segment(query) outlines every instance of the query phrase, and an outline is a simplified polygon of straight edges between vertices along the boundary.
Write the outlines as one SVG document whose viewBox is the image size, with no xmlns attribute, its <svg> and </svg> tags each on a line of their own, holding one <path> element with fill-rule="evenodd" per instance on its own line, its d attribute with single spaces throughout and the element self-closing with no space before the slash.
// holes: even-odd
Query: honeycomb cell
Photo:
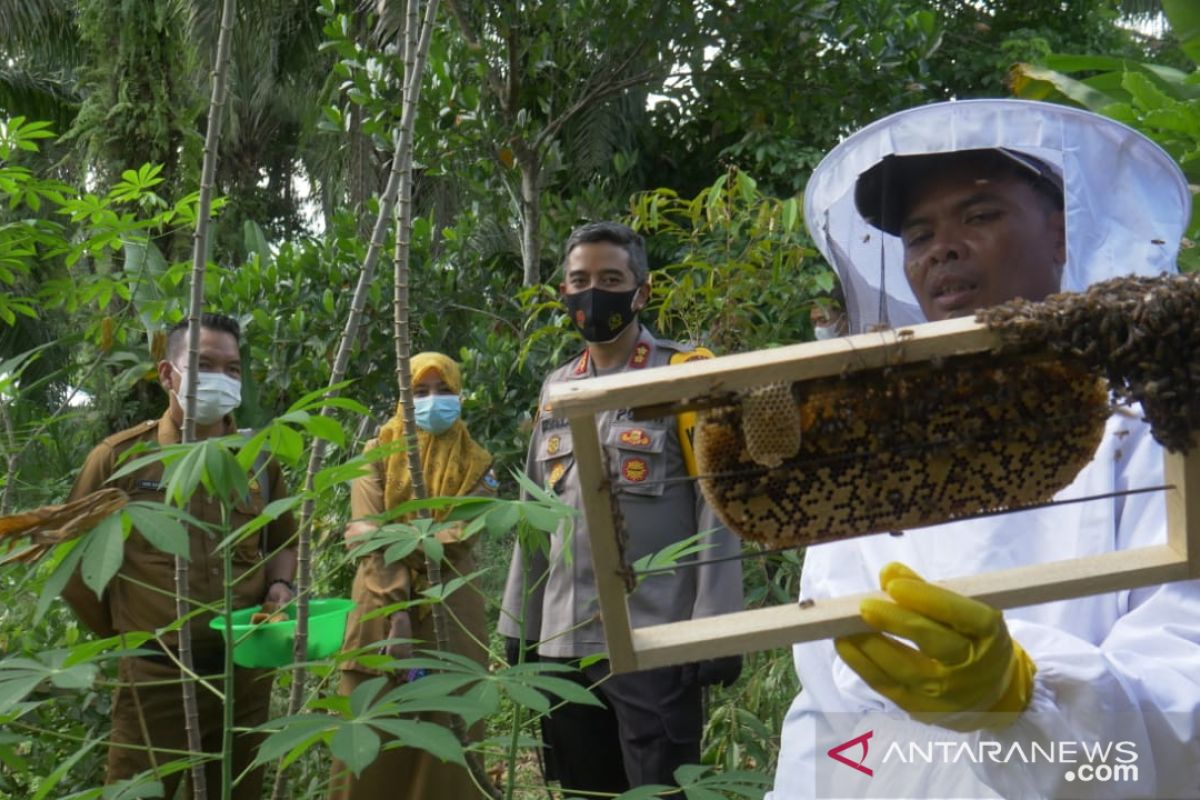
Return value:
<svg viewBox="0 0 1200 800">
<path fill-rule="evenodd" d="M 935 369 L 925 362 L 787 386 L 773 385 L 768 393 L 749 391 L 738 403 L 704 412 L 698 424 L 696 442 L 701 488 L 716 513 L 738 534 L 771 547 L 805 545 L 836 538 L 923 526 L 987 510 L 1010 509 L 1045 501 L 1065 486 L 1090 459 L 1100 441 L 1109 409 L 1104 382 L 1082 364 L 1043 353 L 1012 354 L 1002 359 L 989 353 L 947 358 Z M 751 452 L 780 455 L 778 463 L 768 469 Z M 744 437 L 749 430 L 757 438 L 752 451 Z M 787 425 L 799 420 L 799 440 Z M 783 396 L 789 398 L 790 408 L 778 408 Z"/>
</svg>

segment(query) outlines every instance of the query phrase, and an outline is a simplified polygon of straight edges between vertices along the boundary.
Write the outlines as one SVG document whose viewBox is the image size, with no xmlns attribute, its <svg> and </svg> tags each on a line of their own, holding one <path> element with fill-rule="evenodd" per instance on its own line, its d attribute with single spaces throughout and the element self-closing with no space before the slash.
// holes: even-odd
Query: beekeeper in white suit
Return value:
<svg viewBox="0 0 1200 800">
<path fill-rule="evenodd" d="M 811 547 L 805 558 L 800 596 L 813 599 L 883 589 L 886 599 L 865 601 L 861 614 L 873 633 L 795 646 L 795 664 L 803 688 L 787 715 L 772 800 L 819 797 L 959 798 L 974 797 L 1200 797 L 1200 581 L 1177 582 L 1000 612 L 926 582 L 1165 543 L 1165 511 L 1163 494 L 1151 491 L 947 524 L 896 536 L 882 535 Z M 853 332 L 965 315 L 1017 296 L 1032 300 L 1120 275 L 1174 272 L 1178 245 L 1190 213 L 1190 194 L 1177 164 L 1146 137 L 1109 119 L 1071 108 L 1014 100 L 978 100 L 935 104 L 894 114 L 853 134 L 819 164 L 806 191 L 806 221 L 819 247 L 840 272 Z M 1162 453 L 1136 411 L 1114 414 L 1094 459 L 1056 499 L 1080 498 L 1163 484 Z"/>
</svg>

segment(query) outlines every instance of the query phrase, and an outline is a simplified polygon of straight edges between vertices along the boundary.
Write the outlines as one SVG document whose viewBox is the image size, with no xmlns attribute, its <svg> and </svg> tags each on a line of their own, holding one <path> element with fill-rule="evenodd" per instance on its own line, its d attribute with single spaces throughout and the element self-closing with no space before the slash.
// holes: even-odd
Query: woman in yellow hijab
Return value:
<svg viewBox="0 0 1200 800">
<path fill-rule="evenodd" d="M 418 447 L 428 496 L 493 495 L 497 484 L 490 468 L 492 457 L 472 439 L 460 417 L 461 374 L 458 365 L 444 354 L 428 352 L 414 356 L 411 365 Z M 343 650 L 364 648 L 389 638 L 413 638 L 435 647 L 434 621 L 428 606 L 364 620 L 370 612 L 409 599 L 428 585 L 420 552 L 388 565 L 379 550 L 360 559 L 351 592 L 356 605 L 348 621 Z M 374 762 L 357 777 L 335 760 L 329 800 L 443 800 L 460 800 L 481 797 L 466 770 L 413 748 L 382 749 Z M 402 449 L 374 462 L 371 473 L 354 481 L 351 492 L 352 521 L 344 533 L 347 546 L 352 548 L 356 539 L 379 526 L 369 519 L 412 498 L 412 484 L 407 455 Z M 450 650 L 487 664 L 487 632 L 484 602 L 481 593 L 468 586 L 451 594 L 447 600 Z M 471 541 L 459 541 L 458 530 L 451 528 L 437 534 L 446 546 L 445 578 L 471 574 L 475 570 Z M 339 693 L 349 695 L 361 683 L 380 673 L 353 662 L 343 663 Z M 403 442 L 405 429 L 401 407 L 365 449 Z M 402 658 L 411 652 L 411 645 L 391 645 L 387 653 Z M 386 692 L 411 676 L 390 673 Z M 449 728 L 450 720 L 446 714 L 422 715 Z M 483 731 L 471 731 L 476 739 Z"/>
</svg>

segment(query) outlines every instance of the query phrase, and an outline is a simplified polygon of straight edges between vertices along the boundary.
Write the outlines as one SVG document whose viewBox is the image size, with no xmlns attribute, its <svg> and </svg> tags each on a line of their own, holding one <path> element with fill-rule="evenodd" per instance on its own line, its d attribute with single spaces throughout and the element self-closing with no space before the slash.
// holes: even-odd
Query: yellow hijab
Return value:
<svg viewBox="0 0 1200 800">
<path fill-rule="evenodd" d="M 423 429 L 417 431 L 417 442 L 426 489 L 429 497 L 468 495 L 477 485 L 492 463 L 492 456 L 473 440 L 460 418 L 449 429 L 437 436 Z M 437 372 L 455 394 L 461 394 L 462 386 L 461 372 L 456 362 L 441 353 L 423 352 L 411 358 L 411 379 L 414 386 L 431 371 Z M 412 498 L 412 485 L 407 452 L 401 451 L 387 457 L 384 496 L 386 508 L 392 508 Z M 404 441 L 405 433 L 402 405 L 398 404 L 395 414 L 381 429 L 378 441 L 380 445 Z M 444 511 L 434 515 L 439 518 L 445 515 Z"/>
</svg>

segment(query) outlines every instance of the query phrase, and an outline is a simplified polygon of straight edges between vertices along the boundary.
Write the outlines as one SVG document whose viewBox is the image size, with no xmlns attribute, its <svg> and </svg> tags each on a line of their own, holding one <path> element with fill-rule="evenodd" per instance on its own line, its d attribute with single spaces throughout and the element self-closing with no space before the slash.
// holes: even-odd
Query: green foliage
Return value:
<svg viewBox="0 0 1200 800">
<path fill-rule="evenodd" d="M 1018 63 L 1010 70 L 1009 83 L 1014 94 L 1024 98 L 1057 102 L 1080 106 L 1130 125 L 1153 139 L 1177 160 L 1191 185 L 1200 182 L 1200 17 L 1200 9 L 1193 3 L 1164 1 L 1163 8 L 1178 38 L 1180 48 L 1190 62 L 1184 69 L 1165 63 L 1149 63 L 1109 56 L 1045 54 L 1036 64 Z M 1179 259 L 1181 268 L 1186 271 L 1200 270 L 1200 256 L 1193 245 L 1200 235 L 1200 208 L 1195 204 Z"/>
<path fill-rule="evenodd" d="M 206 94 L 201 86 L 188 80 L 194 51 L 189 45 L 178 6 L 166 0 L 137 4 L 85 0 L 78 4 L 78 30 L 87 65 L 80 75 L 84 99 L 70 134 L 82 142 L 90 161 L 111 175 L 145 160 L 163 164 L 173 193 L 181 193 L 185 170 L 198 166 L 199 134 L 196 126 Z"/>
<path fill-rule="evenodd" d="M 1119 26 L 1115 0 L 968 2 L 964 0 L 803 0 L 785 3 L 705 3 L 698 19 L 703 45 L 690 49 L 682 60 L 688 78 L 669 85 L 654 110 L 652 129 L 644 132 L 641 163 L 650 186 L 667 185 L 689 196 L 712 181 L 719 166 L 733 164 L 758 177 L 768 193 L 786 197 L 802 189 L 818 159 L 851 131 L 890 112 L 940 99 L 1003 95 L 1003 72 L 1012 62 L 1050 51 L 1135 55 L 1140 51 L 1133 37 Z"/>
<path fill-rule="evenodd" d="M 258 730 L 268 735 L 259 751 L 256 763 L 265 764 L 282 757 L 286 765 L 318 741 L 327 744 L 335 757 L 340 759 L 357 774 L 377 757 L 381 746 L 380 734 L 391 736 L 400 745 L 424 749 L 442 759 L 460 764 L 464 763 L 462 747 L 451 732 L 440 726 L 417 719 L 401 719 L 404 715 L 415 716 L 422 712 L 439 711 L 469 715 L 476 712 L 475 704 L 462 698 L 450 696 L 439 687 L 423 686 L 418 682 L 406 683 L 381 695 L 387 678 L 379 677 L 364 682 L 348 697 L 337 695 L 310 703 L 316 713 L 302 714 L 271 720 Z M 440 664 L 440 659 L 428 659 Z"/>
<path fill-rule="evenodd" d="M 749 174 L 733 169 L 691 199 L 680 198 L 672 189 L 660 189 L 633 197 L 630 223 L 650 238 L 651 251 L 667 263 L 653 272 L 650 311 L 660 330 L 689 341 L 710 343 L 720 352 L 736 352 L 812 338 L 809 312 L 816 298 L 829 295 L 835 281 L 829 268 L 812 257 L 816 254 L 801 223 L 800 202 L 796 197 L 782 200 L 764 195 Z"/>
<path fill-rule="evenodd" d="M 746 658 L 741 678 L 733 687 L 712 689 L 709 699 L 702 762 L 729 772 L 740 768 L 765 769 L 777 762 L 784 719 L 799 688 L 789 650 L 749 654 Z"/>
<path fill-rule="evenodd" d="M 43 579 L 49 570 L 48 565 L 14 565 L 0 570 L 0 592 L 6 600 L 0 607 L 0 693 L 6 696 L 5 710 L 0 712 L 0 794 L 0 799 L 24 800 L 36 796 L 61 797 L 103 781 L 104 748 L 99 745 L 107 734 L 110 691 L 107 687 L 115 657 L 127 648 L 115 640 L 83 642 L 78 626 L 64 608 L 56 606 L 42 617 L 31 602 L 23 602 L 34 582 Z M 137 646 L 143 639 L 134 637 L 127 647 Z"/>
<path fill-rule="evenodd" d="M 810 338 L 810 307 L 827 301 L 832 276 L 812 252 L 801 225 L 799 190 L 819 157 L 850 130 L 889 111 L 939 98 L 999 95 L 1010 62 L 1035 62 L 1070 81 L 1028 73 L 1080 102 L 1102 103 L 1153 135 L 1195 173 L 1194 11 L 1185 0 L 1165 0 L 1181 49 L 1119 28 L 1115 0 L 964 2 L 960 0 L 804 0 L 787 4 L 627 2 L 613 26 L 611 4 L 574 2 L 507 7 L 484 0 L 460 0 L 439 17 L 418 117 L 411 288 L 414 348 L 445 351 L 463 363 L 465 419 L 514 494 L 541 379 L 582 345 L 562 315 L 552 283 L 558 245 L 578 222 L 624 214 L 648 237 L 656 280 L 651 315 L 663 334 L 733 352 Z M 0 501 L 20 509 L 62 499 L 86 450 L 109 433 L 160 413 L 165 402 L 151 367 L 162 354 L 162 329 L 182 319 L 202 116 L 217 19 L 213 3 L 38 0 L 0 5 L 0 396 L 12 428 L 0 424 Z M 241 5 L 234 45 L 231 100 L 216 189 L 225 198 L 204 289 L 211 308 L 236 316 L 243 324 L 243 405 L 237 416 L 258 435 L 154 455 L 171 460 L 172 490 L 237 494 L 258 447 L 270 449 L 296 486 L 314 437 L 329 443 L 330 457 L 311 494 L 274 499 L 262 517 L 238 530 L 211 531 L 214 546 L 228 547 L 287 509 L 311 499 L 323 543 L 314 554 L 318 592 L 345 594 L 350 570 L 337 536 L 348 514 L 345 483 L 369 467 L 356 453 L 396 404 L 390 277 L 384 269 L 370 289 L 345 391 L 357 399 L 324 418 L 316 413 L 361 266 L 400 107 L 399 3 L 280 1 Z M 115 578 L 121 540 L 134 528 L 167 553 L 186 553 L 186 514 L 137 502 L 40 564 L 0 569 L 0 672 L 16 706 L 0 722 L 0 797 L 150 797 L 153 780 L 100 789 L 114 643 L 89 643 L 55 601 L 69 572 L 83 563 L 93 589 Z M 330 749 L 361 767 L 401 711 L 457 686 L 494 735 L 478 746 L 494 764 L 527 762 L 539 714 L 577 688 L 551 671 L 520 663 L 489 671 L 424 654 L 412 662 L 438 667 L 404 696 L 365 692 L 352 701 L 326 697 L 337 660 L 313 667 L 325 678 L 310 698 L 294 737 L 273 742 L 302 768 L 295 796 L 322 796 Z M 759 797 L 776 754 L 781 719 L 796 689 L 787 653 L 752 655 L 738 685 L 712 691 L 703 760 L 714 771 L 681 770 L 679 797 Z M 515 538 L 534 550 L 571 515 L 527 485 L 527 502 L 432 502 L 427 509 L 455 506 L 480 554 L 481 574 L 450 577 L 410 602 L 428 606 L 476 585 L 494 600 Z M 751 606 L 794 600 L 800 558 L 785 554 L 747 561 L 746 595 Z M 393 558 L 438 552 L 436 523 L 388 523 L 370 542 Z M 537 209 L 538 274 L 552 285 L 522 285 L 522 234 Z M 666 568 L 686 553 L 686 544 L 653 560 Z M 434 732 L 438 752 L 454 758 L 456 745 Z M 396 735 L 423 738 L 426 730 L 402 724 Z M 54 140 L 43 118 L 70 137 Z"/>
<path fill-rule="evenodd" d="M 550 711 L 555 702 L 600 704 L 590 692 L 561 676 L 574 670 L 559 664 L 515 664 L 494 669 L 453 653 L 424 651 L 412 658 L 398 660 L 353 650 L 328 659 L 326 669 L 352 657 L 375 668 L 429 671 L 430 675 L 384 692 L 384 678 L 368 681 L 348 697 L 312 695 L 303 713 L 274 719 L 260 728 L 266 736 L 258 761 L 292 763 L 320 744 L 358 773 L 385 747 L 407 746 L 425 749 L 442 759 L 463 763 L 463 747 L 448 730 L 418 717 L 425 712 L 456 713 L 470 723 L 500 714 L 503 708 L 522 709 L 532 715 L 525 725 Z M 229 505 L 246 493 L 246 463 L 252 463 L 260 449 L 285 440 L 280 430 L 344 442 L 345 434 L 337 421 L 308 413 L 322 398 L 320 389 L 298 399 L 290 409 L 252 437 L 228 436 L 134 454 L 116 472 L 117 477 L 161 461 L 167 505 L 141 502 L 129 505 L 99 523 L 91 532 L 58 548 L 44 568 L 39 614 L 44 613 L 68 573 L 80 566 L 85 582 L 99 594 L 120 569 L 124 538 L 134 526 L 159 548 L 180 553 L 186 546 L 185 522 L 199 535 L 211 536 L 216 550 L 225 551 L 305 496 L 276 498 L 257 519 L 236 530 L 206 527 L 182 511 L 198 490 Z M 443 556 L 436 534 L 440 526 L 461 526 L 462 538 L 510 536 L 515 527 L 529 550 L 548 549 L 550 537 L 576 512 L 518 474 L 517 480 L 532 497 L 522 502 L 465 497 L 412 501 L 389 511 L 388 518 L 429 510 L 450 512 L 445 524 L 426 519 L 384 525 L 361 550 L 383 549 L 391 562 L 421 549 L 437 561 Z M 53 700 L 34 696 L 44 686 L 65 702 L 72 694 L 94 692 L 103 665 L 149 639 L 150 633 L 128 637 L 0 658 L 0 719 L 39 730 L 33 720 L 48 713 L 61 713 Z M 37 783 L 29 761 L 12 742 L 0 741 L 0 758 L 16 768 L 16 778 L 28 787 L 59 784 L 101 739 L 92 734 L 79 737 L 86 747 L 49 777 L 50 784 Z M 716 791 L 744 792 L 761 780 L 735 774 L 707 775 L 696 770 L 682 772 L 686 797 L 708 798 Z M 430 587 L 405 607 L 441 602 L 479 574 L 453 577 L 441 585 Z M 362 456 L 327 468 L 326 485 L 358 475 L 367 459 Z M 108 793 L 133 792 L 128 796 L 156 796 L 156 782 L 134 782 Z M 345 397 L 335 404 L 353 414 L 366 410 Z M 523 723 L 516 717 L 513 743 L 528 747 L 532 742 L 516 734 Z M 672 563 L 681 553 L 659 555 L 655 563 Z"/>
</svg>

